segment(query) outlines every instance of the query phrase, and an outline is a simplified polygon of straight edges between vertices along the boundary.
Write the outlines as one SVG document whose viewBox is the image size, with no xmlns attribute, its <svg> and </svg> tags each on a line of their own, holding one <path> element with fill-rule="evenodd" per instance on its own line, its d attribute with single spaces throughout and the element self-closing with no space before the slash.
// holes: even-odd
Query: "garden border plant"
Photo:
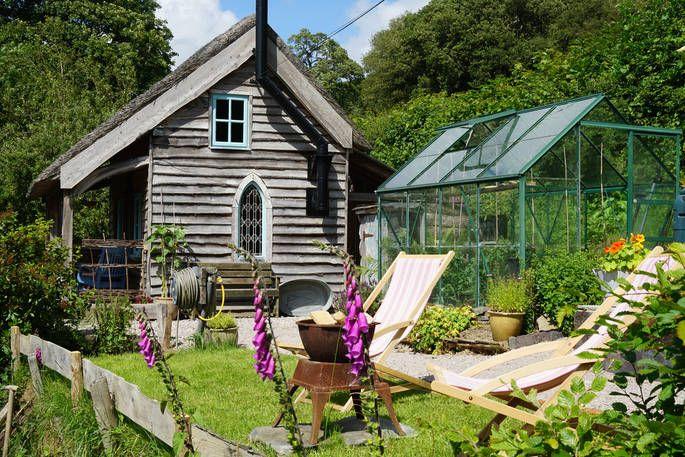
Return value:
<svg viewBox="0 0 685 457">
<path fill-rule="evenodd" d="M 283 422 L 288 433 L 288 440 L 294 452 L 298 455 L 305 455 L 307 451 L 303 444 L 303 440 L 298 421 L 293 401 L 287 387 L 287 380 L 274 334 L 269 309 L 268 296 L 262 291 L 262 284 L 261 271 L 257 259 L 248 251 L 230 243 L 228 248 L 250 263 L 252 272 L 254 297 L 253 304 L 255 308 L 254 325 L 255 336 L 252 341 L 256 351 L 254 357 L 256 361 L 254 368 L 262 380 L 268 379 L 274 381 L 274 389 L 281 405 Z"/>
</svg>

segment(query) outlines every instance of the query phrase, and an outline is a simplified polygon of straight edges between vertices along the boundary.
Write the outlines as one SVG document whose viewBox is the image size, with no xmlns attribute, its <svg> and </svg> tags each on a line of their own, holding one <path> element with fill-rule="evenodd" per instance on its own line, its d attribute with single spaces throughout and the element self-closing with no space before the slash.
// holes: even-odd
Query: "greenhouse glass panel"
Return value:
<svg viewBox="0 0 685 457">
<path fill-rule="evenodd" d="M 598 98 L 594 97 L 580 100 L 556 106 L 551 112 L 547 112 L 539 121 L 505 152 L 503 156 L 492 165 L 480 176 L 493 175 L 503 176 L 523 173 L 532 160 L 541 155 L 559 136 L 569 130 L 585 112 L 598 102 Z"/>
<path fill-rule="evenodd" d="M 467 159 L 450 174 L 444 181 L 449 182 L 457 182 L 471 179 L 477 176 L 494 176 L 490 174 L 483 175 L 481 172 L 495 161 L 502 153 L 508 147 L 520 138 L 525 132 L 548 112 L 552 108 L 542 108 L 544 109 L 533 110 L 521 113 L 511 118 L 498 130 L 491 136 L 484 141 L 482 145 L 474 149 Z"/>
<path fill-rule="evenodd" d="M 469 128 L 461 127 L 455 127 L 443 131 L 420 153 L 405 166 L 401 169 L 382 186 L 384 188 L 398 188 L 406 186 L 421 173 L 436 159 L 440 156 L 469 131 Z"/>
<path fill-rule="evenodd" d="M 669 158 L 676 147 L 674 138 L 653 136 L 636 135 L 633 142 L 634 154 L 634 163 L 633 196 L 634 200 L 631 232 L 644 234 L 649 241 L 659 242 L 671 239 L 673 235 L 673 214 L 676 184 L 673 174 L 661 160 Z"/>
<path fill-rule="evenodd" d="M 459 163 L 463 160 L 467 152 L 467 138 L 464 136 L 458 140 L 437 160 L 434 163 L 415 179 L 411 183 L 412 185 L 431 184 L 439 181 L 444 175 L 450 171 Z"/>
</svg>

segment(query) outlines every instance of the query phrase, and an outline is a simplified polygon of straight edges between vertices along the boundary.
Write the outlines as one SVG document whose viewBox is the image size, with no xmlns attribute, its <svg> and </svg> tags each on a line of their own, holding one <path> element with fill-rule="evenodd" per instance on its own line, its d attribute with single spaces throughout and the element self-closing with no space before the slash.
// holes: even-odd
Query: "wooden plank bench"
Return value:
<svg viewBox="0 0 685 457">
<path fill-rule="evenodd" d="M 236 263 L 202 264 L 201 266 L 207 268 L 216 268 L 223 281 L 226 296 L 224 309 L 233 312 L 249 312 L 254 310 L 253 301 L 253 283 L 251 265 L 247 263 Z M 270 304 L 273 315 L 279 315 L 279 278 L 274 274 L 270 263 L 261 263 L 260 267 L 263 287 Z M 218 310 L 221 304 L 221 287 L 215 283 L 214 305 Z"/>
</svg>

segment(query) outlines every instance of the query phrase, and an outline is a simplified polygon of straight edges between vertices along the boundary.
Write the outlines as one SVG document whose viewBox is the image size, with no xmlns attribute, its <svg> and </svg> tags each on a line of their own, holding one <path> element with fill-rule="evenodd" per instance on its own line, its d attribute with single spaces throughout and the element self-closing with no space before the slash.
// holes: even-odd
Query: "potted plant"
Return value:
<svg viewBox="0 0 685 457">
<path fill-rule="evenodd" d="M 525 312 L 532 302 L 527 281 L 511 278 L 497 279 L 491 282 L 487 291 L 487 303 L 489 307 L 488 315 L 494 341 L 503 341 L 512 336 L 518 336 L 521 332 L 524 320 Z"/>
<path fill-rule="evenodd" d="M 237 345 L 238 337 L 238 328 L 235 319 L 231 313 L 225 312 L 227 313 L 221 313 L 207 322 L 208 333 L 210 341 L 215 344 L 225 344 L 233 346 Z"/>
<path fill-rule="evenodd" d="M 161 287 L 161 300 L 169 300 L 168 294 L 170 277 L 174 270 L 180 266 L 179 252 L 188 245 L 185 239 L 185 231 L 180 227 L 169 225 L 157 225 L 152 227 L 152 231 L 146 240 L 150 254 L 158 265 L 158 273 L 162 282 Z"/>
<path fill-rule="evenodd" d="M 151 233 L 146 240 L 147 247 L 151 255 L 158 266 L 158 271 L 161 281 L 161 296 L 154 298 L 154 302 L 161 308 L 160 316 L 164 325 L 160 325 L 163 350 L 170 347 L 171 322 L 176 318 L 178 311 L 173 300 L 168 294 L 171 275 L 175 269 L 180 266 L 179 252 L 188 245 L 185 240 L 185 233 L 182 228 L 171 225 L 157 225 L 152 227 Z"/>
<path fill-rule="evenodd" d="M 605 292 L 609 292 L 615 288 L 618 283 L 618 279 L 627 277 L 640 263 L 644 258 L 647 252 L 644 244 L 645 238 L 643 234 L 632 234 L 628 240 L 622 238 L 614 242 L 610 245 L 604 248 L 604 255 L 600 260 L 600 270 L 596 272 L 599 279 L 605 283 Z"/>
</svg>

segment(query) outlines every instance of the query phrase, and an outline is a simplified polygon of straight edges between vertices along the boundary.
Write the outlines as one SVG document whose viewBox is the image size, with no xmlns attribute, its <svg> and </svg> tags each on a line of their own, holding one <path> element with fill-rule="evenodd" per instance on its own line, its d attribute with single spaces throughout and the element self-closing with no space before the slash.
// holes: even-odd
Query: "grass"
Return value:
<svg viewBox="0 0 685 457">
<path fill-rule="evenodd" d="M 270 424 L 278 411 L 278 402 L 271 383 L 260 381 L 252 367 L 252 351 L 240 348 L 216 348 L 203 350 L 193 349 L 176 353 L 169 361 L 175 372 L 188 378 L 190 386 L 181 385 L 183 401 L 197 423 L 230 440 L 245 443 L 250 432 L 255 427 Z M 493 415 L 483 410 L 443 396 L 417 392 L 408 392 L 392 396 L 399 420 L 418 431 L 418 437 L 404 439 L 386 440 L 386 455 L 399 456 L 452 456 L 454 453 L 449 439 L 463 427 L 480 429 Z M 126 354 L 117 356 L 102 356 L 92 359 L 95 363 L 116 373 L 133 383 L 137 384 L 145 394 L 153 398 L 162 399 L 164 394 L 163 386 L 155 371 L 147 369 L 143 359 L 137 354 Z M 309 455 L 318 456 L 350 456 L 366 455 L 368 450 L 358 447 L 351 448 L 343 445 L 340 434 L 333 430 L 332 423 L 347 415 L 328 409 L 322 427 L 330 438 Z M 305 423 L 311 420 L 311 405 L 301 404 L 297 406 L 298 419 Z M 285 368 L 289 374 L 294 368 L 296 360 L 292 357 L 284 357 Z"/>
<path fill-rule="evenodd" d="M 37 457 L 50 456 L 88 457 L 104 454 L 91 402 L 87 395 L 77 408 L 72 408 L 69 382 L 55 373 L 44 369 L 42 375 L 44 390 L 43 396 L 35 400 L 33 407 L 20 425 L 13 431 L 9 455 L 16 457 L 33 456 Z M 114 446 L 113 455 L 122 457 L 147 456 L 145 457 L 169 456 L 168 448 L 142 429 L 121 418 L 118 427 L 114 429 L 112 435 Z"/>
</svg>

